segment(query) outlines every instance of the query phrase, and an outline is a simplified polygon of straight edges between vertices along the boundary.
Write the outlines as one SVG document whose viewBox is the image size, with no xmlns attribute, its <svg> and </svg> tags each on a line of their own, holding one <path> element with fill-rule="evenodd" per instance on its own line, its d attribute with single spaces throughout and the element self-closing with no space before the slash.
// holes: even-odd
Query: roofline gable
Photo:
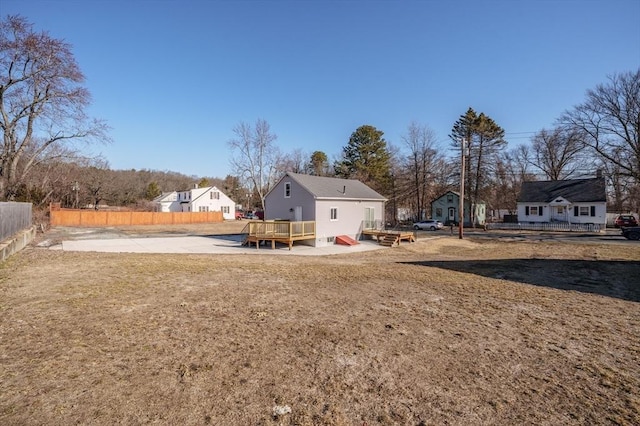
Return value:
<svg viewBox="0 0 640 426">
<path fill-rule="evenodd" d="M 270 190 L 265 196 L 265 199 L 287 178 L 291 179 L 316 200 L 347 200 L 351 201 L 355 200 L 370 201 L 382 201 L 386 202 L 388 199 L 375 191 L 370 187 L 359 180 L 338 178 L 326 176 L 317 176 L 290 172 L 286 172 Z M 304 181 L 298 177 L 300 176 L 304 176 L 306 177 L 339 181 L 343 181 L 345 187 L 348 184 L 354 185 L 352 184 L 360 185 L 380 197 L 370 197 L 345 196 L 345 194 L 333 196 L 319 195 L 306 185 Z"/>
</svg>

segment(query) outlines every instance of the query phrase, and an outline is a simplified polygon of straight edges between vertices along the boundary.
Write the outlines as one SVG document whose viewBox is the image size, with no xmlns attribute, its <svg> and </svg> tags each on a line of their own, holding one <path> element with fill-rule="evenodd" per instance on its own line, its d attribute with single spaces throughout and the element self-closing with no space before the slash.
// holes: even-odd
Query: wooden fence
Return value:
<svg viewBox="0 0 640 426">
<path fill-rule="evenodd" d="M 224 218 L 222 212 L 218 211 L 210 212 L 143 212 L 121 211 L 106 211 L 65 209 L 61 209 L 53 205 L 50 207 L 50 226 L 84 226 L 91 227 L 114 226 L 139 225 L 167 225 L 224 222 Z"/>
<path fill-rule="evenodd" d="M 15 235 L 19 232 L 32 226 L 32 203 L 14 202 L 0 202 L 0 242 Z"/>
</svg>

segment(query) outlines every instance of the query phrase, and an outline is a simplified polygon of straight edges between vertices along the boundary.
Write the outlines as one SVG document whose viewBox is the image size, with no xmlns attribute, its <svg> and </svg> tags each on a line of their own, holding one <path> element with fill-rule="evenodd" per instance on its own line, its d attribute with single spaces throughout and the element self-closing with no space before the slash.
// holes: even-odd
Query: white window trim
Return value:
<svg viewBox="0 0 640 426">
<path fill-rule="evenodd" d="M 338 221 L 338 207 L 331 207 L 330 210 L 330 221 Z M 333 213 L 335 210 L 335 218 L 333 217 Z"/>
<path fill-rule="evenodd" d="M 291 182 L 285 182 L 284 185 L 284 198 L 291 198 Z M 288 195 L 287 193 L 288 191 Z"/>
</svg>

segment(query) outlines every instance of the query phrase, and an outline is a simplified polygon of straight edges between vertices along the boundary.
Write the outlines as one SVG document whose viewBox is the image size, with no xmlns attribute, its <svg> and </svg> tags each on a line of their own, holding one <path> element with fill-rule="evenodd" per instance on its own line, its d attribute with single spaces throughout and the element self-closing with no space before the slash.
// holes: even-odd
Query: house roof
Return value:
<svg viewBox="0 0 640 426">
<path fill-rule="evenodd" d="M 580 179 L 549 181 L 537 181 L 523 182 L 522 187 L 517 202 L 537 202 L 550 203 L 560 196 L 571 203 L 580 202 L 606 202 L 605 178 L 592 178 L 590 179 Z"/>
<path fill-rule="evenodd" d="M 432 204 L 449 194 L 452 194 L 459 198 L 460 194 L 458 191 L 449 190 L 444 193 L 433 199 Z M 485 201 L 479 200 L 476 203 L 476 205 L 486 205 Z M 465 199 L 464 202 L 465 204 L 469 203 L 469 199 Z"/>
<path fill-rule="evenodd" d="M 317 176 L 287 172 L 283 179 L 289 178 L 297 183 L 308 191 L 317 199 L 333 199 L 356 200 L 367 200 L 386 201 L 386 198 L 365 184 L 357 180 Z"/>
<path fill-rule="evenodd" d="M 434 200 L 437 200 L 449 194 L 453 194 L 459 197 L 460 193 L 455 191 L 449 190 L 444 193 L 443 193 L 435 198 Z"/>
<path fill-rule="evenodd" d="M 170 191 L 172 192 L 164 192 L 158 196 L 153 199 L 152 202 L 160 202 L 165 201 L 166 198 L 171 195 L 177 193 L 174 191 Z"/>
</svg>

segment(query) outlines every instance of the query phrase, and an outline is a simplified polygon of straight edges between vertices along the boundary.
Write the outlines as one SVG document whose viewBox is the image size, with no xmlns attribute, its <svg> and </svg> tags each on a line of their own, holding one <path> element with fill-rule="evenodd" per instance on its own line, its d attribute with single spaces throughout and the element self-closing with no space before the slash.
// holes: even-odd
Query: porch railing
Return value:
<svg viewBox="0 0 640 426">
<path fill-rule="evenodd" d="M 381 220 L 365 220 L 363 221 L 362 222 L 362 230 L 384 230 L 385 228 L 384 222 Z"/>
<path fill-rule="evenodd" d="M 604 224 L 574 224 L 563 222 L 554 222 L 552 223 L 487 223 L 487 229 L 492 230 L 492 229 L 499 230 L 519 230 L 542 231 L 564 231 L 571 232 L 569 231 L 588 232 L 601 232 L 604 228 Z"/>
<path fill-rule="evenodd" d="M 315 225 L 315 221 L 302 221 L 298 222 L 280 221 L 261 221 L 259 222 L 250 222 L 248 225 L 248 235 L 254 237 L 294 238 L 314 236 L 316 231 Z"/>
</svg>

